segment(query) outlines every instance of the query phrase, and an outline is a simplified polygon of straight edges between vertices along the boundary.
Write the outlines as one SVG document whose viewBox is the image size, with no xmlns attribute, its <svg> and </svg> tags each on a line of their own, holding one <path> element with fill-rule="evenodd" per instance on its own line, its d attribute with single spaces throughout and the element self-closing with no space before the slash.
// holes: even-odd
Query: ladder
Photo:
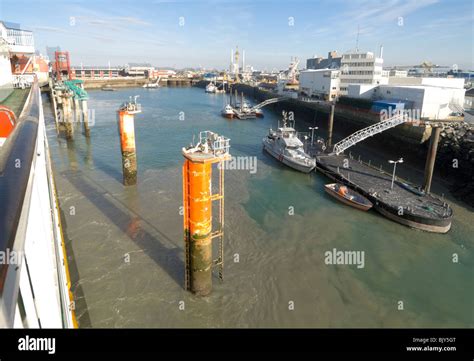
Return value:
<svg viewBox="0 0 474 361">
<path fill-rule="evenodd" d="M 219 171 L 219 178 L 218 193 L 212 195 L 211 200 L 214 201 L 218 201 L 218 225 L 217 230 L 211 233 L 211 240 L 216 240 L 218 243 L 218 257 L 213 260 L 213 266 L 218 268 L 218 276 L 221 281 L 223 281 L 224 254 L 224 161 L 220 162 L 218 167 Z"/>
<path fill-rule="evenodd" d="M 367 138 L 391 128 L 395 127 L 406 122 L 410 121 L 409 117 L 405 114 L 398 114 L 388 119 L 381 121 L 370 126 L 362 129 L 354 133 L 335 144 L 333 150 L 332 154 L 338 155 L 359 142 Z"/>
</svg>

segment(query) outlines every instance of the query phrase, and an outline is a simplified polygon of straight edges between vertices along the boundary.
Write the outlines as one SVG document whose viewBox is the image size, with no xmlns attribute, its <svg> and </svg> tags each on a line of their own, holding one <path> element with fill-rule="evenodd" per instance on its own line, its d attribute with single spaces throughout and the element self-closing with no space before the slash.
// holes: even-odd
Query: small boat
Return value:
<svg viewBox="0 0 474 361">
<path fill-rule="evenodd" d="M 228 103 L 222 111 L 222 116 L 223 116 L 230 119 L 234 118 L 235 114 L 233 107 L 229 104 Z"/>
<path fill-rule="evenodd" d="M 276 131 L 271 129 L 266 137 L 262 139 L 263 149 L 279 161 L 287 166 L 304 173 L 310 173 L 316 166 L 316 160 L 309 155 L 304 150 L 304 145 L 298 137 L 296 130 L 294 128 L 294 121 L 292 126 L 288 125 L 286 116 L 283 117 L 283 126 L 278 128 Z"/>
<path fill-rule="evenodd" d="M 260 109 L 255 109 L 255 115 L 260 118 L 264 117 L 263 111 Z"/>
<path fill-rule="evenodd" d="M 106 85 L 102 87 L 101 90 L 104 91 L 115 91 L 115 89 L 110 86 L 112 85 Z"/>
<path fill-rule="evenodd" d="M 365 211 L 369 210 L 373 205 L 368 199 L 351 189 L 344 185 L 337 183 L 330 184 L 325 184 L 325 191 L 330 195 L 342 202 L 357 209 Z"/>
<path fill-rule="evenodd" d="M 156 81 L 155 83 L 147 83 L 143 85 L 143 88 L 158 88 L 160 87 L 159 82 L 160 80 L 160 76 Z"/>
<path fill-rule="evenodd" d="M 210 83 L 206 85 L 205 92 L 208 93 L 216 93 L 217 87 L 213 82 L 210 82 Z"/>
</svg>

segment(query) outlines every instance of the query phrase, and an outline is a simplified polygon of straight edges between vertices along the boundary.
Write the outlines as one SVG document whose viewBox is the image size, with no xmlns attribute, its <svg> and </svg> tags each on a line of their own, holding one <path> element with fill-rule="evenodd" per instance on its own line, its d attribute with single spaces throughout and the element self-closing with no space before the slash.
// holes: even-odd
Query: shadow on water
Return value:
<svg viewBox="0 0 474 361">
<path fill-rule="evenodd" d="M 174 241 L 157 229 L 125 204 L 112 196 L 109 192 L 92 180 L 80 172 L 62 172 L 61 174 L 80 192 L 89 200 L 114 224 L 133 241 L 152 259 L 179 285 L 183 288 L 184 284 L 182 271 L 184 268 L 184 263 L 180 256 L 182 251 L 179 247 L 170 248 L 164 247 L 163 240 L 172 243 Z M 160 238 L 157 238 L 142 228 L 141 223 L 145 223 L 149 226 L 153 228 Z M 124 211 L 114 203 L 119 202 L 128 212 Z"/>
<path fill-rule="evenodd" d="M 67 250 L 68 267 L 70 274 L 71 280 L 71 284 L 75 285 L 73 290 L 75 306 L 75 310 L 85 310 L 83 314 L 78 317 L 76 316 L 81 327 L 89 328 L 92 327 L 91 318 L 90 320 L 89 310 L 83 288 L 79 282 L 81 278 L 77 265 L 73 247 L 71 247 L 71 240 L 67 236 L 67 224 L 63 209 L 59 207 L 61 222 L 61 226 L 63 235 L 66 239 L 65 242 Z"/>
<path fill-rule="evenodd" d="M 86 138 L 85 148 L 80 144 L 74 148 L 77 154 L 81 156 L 87 166 L 92 169 L 96 167 L 121 184 L 123 180 L 123 176 L 121 172 L 116 168 L 101 160 L 101 158 L 94 155 L 92 151 L 92 146 L 90 138 Z"/>
</svg>

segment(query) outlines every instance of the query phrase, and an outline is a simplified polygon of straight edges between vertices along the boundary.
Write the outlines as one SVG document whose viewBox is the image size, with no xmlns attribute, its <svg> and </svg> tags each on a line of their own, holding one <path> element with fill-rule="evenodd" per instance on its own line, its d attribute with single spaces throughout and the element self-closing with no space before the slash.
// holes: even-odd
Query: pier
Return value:
<svg viewBox="0 0 474 361">
<path fill-rule="evenodd" d="M 355 160 L 343 154 L 335 155 L 321 154 L 316 157 L 317 170 L 330 178 L 347 186 L 365 196 L 373 203 L 376 210 L 386 217 L 399 223 L 415 228 L 438 233 L 445 233 L 450 230 L 453 213 L 449 205 L 441 199 L 428 194 L 401 180 L 396 180 L 391 190 L 392 176 L 360 160 Z"/>
</svg>

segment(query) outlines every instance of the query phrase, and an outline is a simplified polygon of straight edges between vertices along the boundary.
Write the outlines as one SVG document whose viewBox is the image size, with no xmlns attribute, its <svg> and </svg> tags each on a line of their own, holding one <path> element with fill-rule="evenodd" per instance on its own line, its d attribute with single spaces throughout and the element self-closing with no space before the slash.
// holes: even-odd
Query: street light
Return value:
<svg viewBox="0 0 474 361">
<path fill-rule="evenodd" d="M 316 130 L 319 128 L 317 127 L 309 127 L 309 128 L 311 131 L 311 146 L 313 146 L 314 130 Z"/>
<path fill-rule="evenodd" d="M 397 163 L 403 163 L 403 158 L 401 158 L 396 161 L 391 160 L 387 161 L 392 164 L 394 164 L 393 169 L 392 179 L 391 186 L 391 190 L 393 190 L 394 182 L 395 178 L 395 174 L 396 168 Z"/>
</svg>

